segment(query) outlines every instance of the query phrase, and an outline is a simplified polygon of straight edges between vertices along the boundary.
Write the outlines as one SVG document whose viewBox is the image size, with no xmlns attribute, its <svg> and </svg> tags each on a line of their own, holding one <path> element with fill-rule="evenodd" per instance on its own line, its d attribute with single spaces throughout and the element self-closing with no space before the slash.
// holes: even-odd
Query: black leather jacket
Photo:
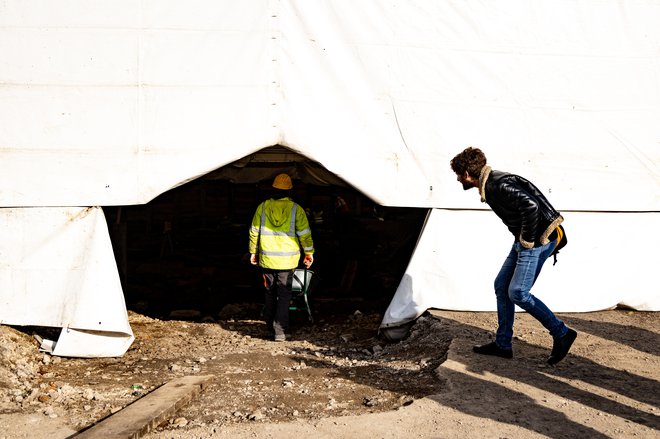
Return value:
<svg viewBox="0 0 660 439">
<path fill-rule="evenodd" d="M 489 166 L 485 166 L 480 174 L 479 187 L 482 202 L 486 202 L 525 248 L 530 248 L 546 244 L 555 237 L 555 230 L 563 220 L 561 214 L 555 210 L 539 189 L 526 179 L 517 175 L 493 170 Z"/>
</svg>

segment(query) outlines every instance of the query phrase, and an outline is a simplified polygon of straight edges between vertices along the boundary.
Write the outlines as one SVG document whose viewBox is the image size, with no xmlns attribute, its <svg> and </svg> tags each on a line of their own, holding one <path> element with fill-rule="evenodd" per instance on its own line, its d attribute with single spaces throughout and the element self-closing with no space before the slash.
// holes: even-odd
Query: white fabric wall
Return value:
<svg viewBox="0 0 660 439">
<path fill-rule="evenodd" d="M 564 210 L 660 210 L 659 148 L 660 92 L 660 3 L 655 1 L 550 0 L 482 1 L 280 0 L 220 1 L 146 0 L 140 1 L 10 0 L 0 3 L 0 149 L 4 171 L 0 173 L 0 206 L 122 205 L 146 202 L 167 190 L 261 148 L 280 142 L 314 159 L 384 205 L 466 208 L 479 207 L 477 202 L 456 190 L 447 160 L 469 144 L 485 149 L 494 167 L 530 176 Z"/>
<path fill-rule="evenodd" d="M 382 205 L 450 209 L 483 209 L 476 196 L 462 192 L 448 166 L 449 159 L 468 144 L 484 149 L 493 168 L 519 173 L 534 181 L 560 211 L 602 213 L 603 220 L 588 226 L 597 236 L 610 236 L 609 222 L 624 219 L 624 231 L 637 226 L 642 238 L 656 236 L 656 228 L 634 216 L 608 216 L 607 212 L 660 212 L 660 2 L 649 0 L 511 0 L 507 1 L 395 0 L 140 0 L 5 0 L 0 5 L 0 208 L 52 207 L 56 216 L 60 207 L 141 204 L 170 189 L 269 145 L 281 144 L 314 159 Z M 456 266 L 439 285 L 414 282 L 414 292 L 443 290 L 448 299 L 433 304 L 468 309 L 482 308 L 487 301 L 474 301 L 461 294 L 460 281 L 473 271 Z M 36 222 L 22 223 L 10 218 L 0 233 L 0 240 L 8 234 L 44 232 L 49 226 Z M 448 262 L 455 249 L 439 244 L 427 248 L 425 256 Z M 639 280 L 653 304 L 658 292 L 652 272 L 644 272 Z M 601 309 L 603 300 L 595 291 L 584 297 L 587 304 L 563 309 Z M 627 242 L 617 242 L 609 247 L 615 258 L 623 258 Z M 573 245 L 573 253 L 588 260 L 590 246 Z M 483 249 L 484 260 L 498 260 L 501 249 Z M 651 247 L 642 247 L 640 258 L 652 260 Z M 507 236 L 502 227 L 492 230 L 494 236 Z M 482 218 L 480 212 L 466 211 L 468 218 Z M 464 223 L 451 223 L 459 236 Z M 425 232 L 421 242 L 436 242 Z M 45 295 L 37 286 L 30 294 Z M 104 269 L 115 272 L 114 263 Z"/>
<path fill-rule="evenodd" d="M 62 332 L 53 350 L 55 355 L 92 357 L 99 356 L 122 356 L 134 339 L 127 317 L 125 303 L 103 212 L 100 208 L 68 208 L 18 208 L 0 209 L 0 323 L 5 324 L 62 327 Z"/>
<path fill-rule="evenodd" d="M 647 233 L 660 223 L 660 213 L 627 213 L 569 212 L 564 214 L 568 245 L 557 254 L 557 263 L 553 266 L 554 258 L 547 260 L 531 292 L 555 312 L 584 312 L 611 309 L 619 305 L 639 310 L 660 311 L 660 291 L 652 278 L 657 269 L 658 259 L 643 249 L 660 247 L 660 235 Z M 494 213 L 487 211 L 471 211 L 432 209 L 428 217 L 423 232 L 396 293 L 384 315 L 382 327 L 396 326 L 415 319 L 429 308 L 465 311 L 496 311 L 494 280 L 513 243 L 513 237 Z"/>
</svg>

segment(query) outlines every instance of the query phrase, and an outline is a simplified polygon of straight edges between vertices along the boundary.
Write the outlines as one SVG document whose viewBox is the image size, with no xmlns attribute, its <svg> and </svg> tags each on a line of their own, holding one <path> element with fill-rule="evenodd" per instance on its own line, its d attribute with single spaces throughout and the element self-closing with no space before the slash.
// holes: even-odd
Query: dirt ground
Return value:
<svg viewBox="0 0 660 439">
<path fill-rule="evenodd" d="M 658 314 L 621 310 L 559 316 L 580 333 L 570 355 L 555 368 L 545 364 L 552 341 L 540 325 L 526 314 L 517 314 L 513 360 L 473 355 L 470 346 L 490 340 L 496 321 L 495 313 L 431 311 L 418 319 L 406 340 L 391 344 L 376 334 L 382 315 L 357 308 L 321 316 L 312 324 L 297 318 L 290 339 L 283 343 L 272 342 L 266 335 L 264 323 L 244 312 L 249 305 L 237 304 L 235 317 L 207 323 L 155 319 L 129 311 L 129 319 L 137 340 L 122 358 L 81 359 L 52 357 L 39 351 L 29 328 L 0 326 L 0 438 L 66 438 L 114 413 L 176 377 L 199 374 L 215 376 L 199 396 L 154 431 L 147 434 L 148 438 L 227 438 L 312 436 L 321 438 L 476 437 L 510 438 L 547 437 L 557 438 L 588 437 L 660 437 L 660 355 Z"/>
</svg>

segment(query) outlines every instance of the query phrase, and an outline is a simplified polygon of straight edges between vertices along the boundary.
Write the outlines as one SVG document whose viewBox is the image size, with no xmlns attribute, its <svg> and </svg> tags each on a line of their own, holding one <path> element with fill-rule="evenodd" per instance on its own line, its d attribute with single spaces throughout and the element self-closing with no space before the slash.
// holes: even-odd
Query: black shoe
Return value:
<svg viewBox="0 0 660 439">
<path fill-rule="evenodd" d="M 479 346 L 474 346 L 473 349 L 474 352 L 479 354 L 496 356 L 504 358 L 511 359 L 513 355 L 512 349 L 503 349 L 498 346 L 495 341 L 487 344 Z"/>
<path fill-rule="evenodd" d="M 553 347 L 551 354 L 547 361 L 548 364 L 552 365 L 556 364 L 562 360 L 566 356 L 570 349 L 577 336 L 577 332 L 572 329 L 568 328 L 568 332 L 562 337 L 554 340 Z"/>
</svg>

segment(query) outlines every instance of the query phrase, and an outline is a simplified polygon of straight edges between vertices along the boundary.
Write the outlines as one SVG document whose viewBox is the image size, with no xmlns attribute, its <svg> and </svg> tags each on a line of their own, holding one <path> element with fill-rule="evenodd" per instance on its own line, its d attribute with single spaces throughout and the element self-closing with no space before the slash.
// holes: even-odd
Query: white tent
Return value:
<svg viewBox="0 0 660 439">
<path fill-rule="evenodd" d="M 492 213 L 486 212 L 475 193 L 461 191 L 447 161 L 468 144 L 484 149 L 493 168 L 519 173 L 533 180 L 565 216 L 569 243 L 552 275 L 543 275 L 535 289 L 556 311 L 589 311 L 623 304 L 642 310 L 660 310 L 660 288 L 655 280 L 660 218 L 660 2 L 649 0 L 516 1 L 382 0 L 192 0 L 93 1 L 85 0 L 8 0 L 0 3 L 0 303 L 0 323 L 64 327 L 56 348 L 64 355 L 121 355 L 132 341 L 107 231 L 99 206 L 138 204 L 265 147 L 279 143 L 318 162 L 380 204 L 432 208 L 413 258 L 383 321 L 384 326 L 412 320 L 428 307 L 474 310 L 493 309 L 491 281 L 511 239 Z"/>
</svg>

